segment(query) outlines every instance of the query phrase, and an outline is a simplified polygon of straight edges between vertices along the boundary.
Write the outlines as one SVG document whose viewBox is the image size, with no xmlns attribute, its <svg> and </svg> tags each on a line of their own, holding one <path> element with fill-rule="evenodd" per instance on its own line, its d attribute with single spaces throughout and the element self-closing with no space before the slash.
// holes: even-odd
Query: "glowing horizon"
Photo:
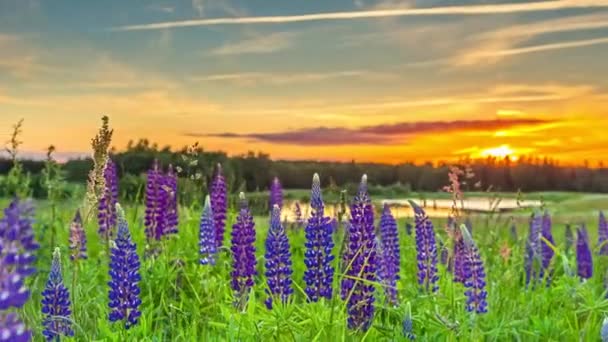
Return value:
<svg viewBox="0 0 608 342">
<path fill-rule="evenodd" d="M 464 158 L 539 156 L 554 159 L 563 164 L 600 164 L 608 155 L 608 79 L 602 77 L 608 55 L 608 1 L 569 0 L 498 3 L 475 1 L 438 1 L 425 5 L 411 1 L 368 0 L 303 3 L 269 2 L 255 6 L 243 0 L 195 1 L 181 5 L 155 1 L 139 4 L 113 0 L 106 6 L 57 0 L 52 6 L 44 2 L 8 0 L 0 4 L 0 139 L 7 140 L 13 123 L 24 117 L 23 148 L 25 155 L 42 155 L 48 144 L 56 145 L 59 157 L 86 155 L 102 114 L 109 116 L 115 132 L 113 147 L 124 149 L 128 141 L 146 138 L 156 143 L 180 148 L 198 141 L 207 150 L 220 150 L 232 155 L 261 151 L 276 159 L 303 159 L 391 163 L 452 161 Z"/>
</svg>

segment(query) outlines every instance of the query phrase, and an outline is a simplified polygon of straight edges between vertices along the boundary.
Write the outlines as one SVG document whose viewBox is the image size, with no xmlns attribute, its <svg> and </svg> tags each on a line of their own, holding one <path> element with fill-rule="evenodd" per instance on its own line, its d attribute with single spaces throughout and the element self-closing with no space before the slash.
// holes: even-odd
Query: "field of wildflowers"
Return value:
<svg viewBox="0 0 608 342">
<path fill-rule="evenodd" d="M 341 219 L 327 215 L 319 175 L 311 175 L 310 212 L 304 218 L 299 206 L 285 207 L 279 178 L 272 183 L 268 216 L 252 216 L 245 193 L 240 193 L 237 207 L 229 207 L 227 188 L 220 164 L 214 171 L 209 194 L 200 193 L 201 202 L 178 204 L 177 173 L 170 165 L 151 164 L 143 203 L 119 203 L 115 165 L 107 153 L 112 132 L 106 122 L 93 142 L 95 160 L 85 200 L 33 202 L 17 190 L 14 197 L 0 200 L 3 210 L 0 221 L 0 341 L 59 340 L 98 341 L 358 341 L 441 340 L 454 341 L 511 340 L 522 341 L 608 341 L 606 282 L 608 260 L 608 223 L 601 211 L 592 217 L 554 221 L 551 207 L 523 212 L 506 220 L 481 215 L 471 216 L 457 208 L 462 195 L 457 172 L 451 173 L 448 189 L 455 201 L 453 214 L 447 219 L 430 219 L 423 208 L 411 202 L 413 221 L 393 218 L 390 205 L 380 205 L 368 195 L 368 177 L 363 175 L 357 192 L 349 199 L 350 212 Z M 281 221 L 281 212 L 295 210 L 295 222 Z"/>
</svg>

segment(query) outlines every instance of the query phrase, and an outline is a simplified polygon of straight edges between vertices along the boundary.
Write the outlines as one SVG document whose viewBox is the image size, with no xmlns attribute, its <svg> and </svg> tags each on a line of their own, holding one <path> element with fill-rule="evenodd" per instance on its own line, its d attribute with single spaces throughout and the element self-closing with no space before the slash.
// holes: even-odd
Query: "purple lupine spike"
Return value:
<svg viewBox="0 0 608 342">
<path fill-rule="evenodd" d="M 304 274 L 304 280 L 306 284 L 305 293 L 306 291 L 308 301 L 316 302 L 321 298 L 331 299 L 334 274 L 333 262 L 334 258 L 332 250 L 334 246 L 333 237 L 334 228 L 329 217 L 324 215 L 324 202 L 323 202 L 319 176 L 316 173 L 313 177 L 311 195 L 311 214 L 305 229 L 306 241 L 305 245 L 306 249 L 304 262 L 306 266 Z"/>
<path fill-rule="evenodd" d="M 602 255 L 608 255 L 608 222 L 605 217 L 603 212 L 601 210 L 599 214 L 598 233 L 600 250 L 599 254 Z"/>
<path fill-rule="evenodd" d="M 437 283 L 439 279 L 437 265 L 437 248 L 433 224 L 426 214 L 423 209 L 410 200 L 410 206 L 414 209 L 415 215 L 416 244 L 417 250 L 418 278 L 419 284 L 428 292 L 435 292 L 439 289 Z"/>
<path fill-rule="evenodd" d="M 168 207 L 170 202 L 169 200 L 165 177 L 159 167 L 157 159 L 155 160 L 153 168 L 148 171 L 146 189 L 146 203 L 145 218 L 146 236 L 149 241 L 155 240 L 157 241 L 161 240 L 164 235 L 168 230 L 167 228 L 168 224 Z"/>
<path fill-rule="evenodd" d="M 484 266 L 479 254 L 478 249 L 470 234 L 466 225 L 461 226 L 462 239 L 464 240 L 466 257 L 464 265 L 466 279 L 464 284 L 467 289 L 465 293 L 467 297 L 467 311 L 474 312 L 478 314 L 487 313 L 488 310 L 486 284 L 486 275 Z"/>
<path fill-rule="evenodd" d="M 547 244 L 543 239 L 542 241 L 541 247 L 542 257 L 542 264 L 541 277 L 548 271 L 553 257 L 555 253 L 554 252 L 551 246 Z M 552 224 L 551 217 L 547 211 L 542 218 L 541 236 L 546 240 L 552 245 L 556 245 L 555 244 L 552 233 Z"/>
<path fill-rule="evenodd" d="M 210 196 L 206 196 L 205 202 L 201 219 L 199 235 L 199 244 L 200 264 L 204 265 L 208 264 L 215 265 L 217 254 L 217 247 L 215 239 L 216 237 L 216 233 L 214 225 L 214 217 L 210 202 Z"/>
<path fill-rule="evenodd" d="M 211 184 L 211 204 L 214 217 L 214 223 L 216 235 L 215 239 L 217 248 L 221 248 L 223 246 L 224 238 L 225 224 L 227 209 L 227 188 L 225 179 L 222 172 L 222 166 L 218 162 L 216 173 Z"/>
<path fill-rule="evenodd" d="M 235 293 L 235 305 L 240 309 L 244 309 L 249 297 L 249 293 L 254 284 L 254 277 L 257 273 L 256 269 L 255 242 L 256 237 L 255 230 L 255 225 L 244 194 L 241 192 L 239 196 L 240 200 L 240 211 L 232 230 L 232 243 L 231 247 L 233 263 L 233 268 L 231 274 L 231 286 Z"/>
<path fill-rule="evenodd" d="M 161 206 L 159 203 L 161 199 L 160 189 L 158 185 L 158 181 L 161 176 L 158 163 L 158 160 L 155 160 L 152 168 L 148 170 L 146 180 L 146 191 L 145 202 L 146 206 L 145 211 L 145 218 L 144 220 L 146 237 L 149 241 L 157 239 L 157 225 L 159 225 L 159 215 L 164 214 L 160 208 Z"/>
<path fill-rule="evenodd" d="M 301 207 L 299 202 L 296 202 L 294 206 L 294 214 L 296 226 L 299 228 L 303 227 L 305 221 L 303 218 Z"/>
<path fill-rule="evenodd" d="M 179 218 L 178 215 L 178 188 L 177 175 L 174 171 L 172 165 L 169 165 L 168 171 L 164 178 L 164 182 L 162 189 L 165 193 L 167 199 L 166 206 L 166 225 L 164 230 L 163 235 L 176 234 L 178 231 Z"/>
<path fill-rule="evenodd" d="M 63 283 L 63 278 L 61 270 L 61 264 L 59 247 L 54 250 L 51 269 L 46 286 L 42 294 L 42 312 L 45 316 L 43 323 L 44 329 L 42 333 L 48 341 L 59 341 L 61 336 L 69 337 L 74 336 L 74 331 L 72 328 L 70 295 L 68 290 Z"/>
<path fill-rule="evenodd" d="M 374 313 L 374 294 L 375 288 L 372 283 L 376 280 L 376 251 L 374 231 L 374 217 L 372 205 L 367 189 L 367 176 L 363 175 L 358 193 L 351 206 L 351 217 L 349 229 L 347 247 L 344 254 L 346 269 L 346 275 L 342 281 L 341 297 L 347 301 L 348 321 L 348 327 L 355 330 L 366 331 L 370 328 Z M 364 279 L 364 282 L 358 279 Z"/>
<path fill-rule="evenodd" d="M 592 277 L 593 273 L 593 263 L 592 256 L 589 244 L 589 239 L 586 227 L 583 224 L 577 231 L 578 235 L 576 247 L 577 265 L 578 276 L 584 279 L 588 279 Z"/>
<path fill-rule="evenodd" d="M 396 222 L 392 214 L 389 206 L 385 202 L 380 222 L 380 242 L 381 258 L 382 262 L 378 264 L 378 272 L 384 289 L 386 294 L 386 298 L 389 303 L 396 306 L 398 304 L 397 297 L 397 282 L 400 278 L 400 254 L 399 241 Z"/>
<path fill-rule="evenodd" d="M 112 160 L 108 158 L 104 170 L 105 188 L 101 198 L 98 200 L 98 231 L 105 241 L 107 241 L 113 237 L 116 224 L 116 213 L 115 208 L 118 198 L 118 183 L 116 165 Z"/>
<path fill-rule="evenodd" d="M 278 300 L 282 303 L 287 303 L 293 291 L 292 284 L 292 265 L 289 241 L 284 228 L 281 223 L 281 210 L 278 205 L 275 205 L 272 210 L 269 230 L 266 242 L 266 253 L 265 257 L 266 261 L 266 270 L 265 274 L 267 281 L 268 288 L 266 290 L 268 297 L 265 302 L 268 309 L 272 309 L 274 300 Z"/>
<path fill-rule="evenodd" d="M 20 319 L 16 313 L 12 312 L 6 313 L 0 311 L 0 341 L 5 342 L 28 342 L 32 340 L 32 335 L 31 331 L 27 330 L 25 325 Z"/>
<path fill-rule="evenodd" d="M 71 252 L 70 255 L 70 259 L 73 260 L 87 259 L 87 242 L 86 235 L 79 210 L 78 209 L 70 226 L 69 247 Z"/>
<path fill-rule="evenodd" d="M 27 329 L 16 313 L 5 311 L 11 308 L 22 308 L 28 299 L 30 292 L 25 286 L 25 278 L 35 272 L 34 266 L 35 258 L 34 253 L 39 247 L 35 240 L 32 227 L 33 209 L 30 202 L 21 202 L 15 198 L 4 211 L 4 216 L 0 221 L 0 341 L 30 341 L 32 337 L 31 331 Z"/>
<path fill-rule="evenodd" d="M 526 257 L 524 265 L 525 269 L 525 278 L 526 286 L 528 286 L 530 282 L 538 280 L 541 276 L 542 258 L 541 235 L 542 237 L 542 217 L 534 213 L 530 221 L 530 231 L 526 245 Z"/>
<path fill-rule="evenodd" d="M 453 281 L 455 282 L 464 284 L 465 280 L 465 271 L 464 266 L 466 258 L 466 250 L 464 241 L 461 234 L 456 234 L 454 245 L 454 265 L 453 274 L 454 276 Z"/>
<path fill-rule="evenodd" d="M 271 183 L 269 201 L 269 208 L 271 208 L 272 209 L 274 205 L 278 205 L 281 209 L 283 205 L 283 193 L 282 186 L 278 177 L 275 177 Z"/>
<path fill-rule="evenodd" d="M 117 237 L 111 249 L 109 273 L 111 279 L 109 283 L 109 303 L 110 311 L 109 318 L 110 322 L 123 321 L 126 330 L 137 324 L 138 318 L 142 315 L 139 308 L 141 304 L 139 282 L 141 281 L 140 270 L 140 261 L 135 244 L 132 240 L 124 212 L 118 203 L 117 205 L 118 223 Z"/>
</svg>

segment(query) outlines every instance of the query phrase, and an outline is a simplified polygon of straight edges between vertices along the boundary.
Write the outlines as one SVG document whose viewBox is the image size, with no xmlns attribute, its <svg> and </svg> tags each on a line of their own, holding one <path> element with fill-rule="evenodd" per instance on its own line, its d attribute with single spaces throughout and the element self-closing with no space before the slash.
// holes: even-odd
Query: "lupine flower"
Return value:
<svg viewBox="0 0 608 342">
<path fill-rule="evenodd" d="M 466 257 L 464 265 L 465 280 L 464 284 L 467 289 L 465 293 L 467 297 L 467 311 L 479 314 L 486 313 L 487 309 L 486 275 L 483 263 L 480 257 L 478 249 L 469 232 L 467 226 L 461 226 L 462 238 L 465 245 Z"/>
<path fill-rule="evenodd" d="M 0 221 L 0 341 L 14 341 L 18 342 L 31 340 L 31 333 L 21 321 L 16 313 L 4 311 L 13 308 L 21 308 L 27 301 L 30 293 L 24 285 L 25 278 L 35 272 L 33 265 L 35 258 L 34 253 L 39 247 L 34 238 L 32 227 L 33 208 L 29 202 L 20 202 L 15 198 L 4 211 L 4 216 Z"/>
<path fill-rule="evenodd" d="M 266 253 L 265 257 L 266 261 L 266 270 L 265 274 L 268 287 L 266 291 L 269 296 L 265 302 L 268 309 L 272 309 L 273 304 L 273 300 L 280 300 L 281 303 L 287 303 L 293 291 L 291 278 L 293 273 L 289 241 L 284 228 L 281 223 L 281 210 L 278 205 L 275 205 L 271 213 L 270 225 L 266 242 Z"/>
<path fill-rule="evenodd" d="M 526 257 L 524 265 L 525 269 L 525 275 L 526 287 L 532 281 L 538 280 L 541 275 L 542 261 L 542 249 L 541 245 L 542 227 L 542 220 L 541 216 L 534 213 L 530 221 L 530 231 L 526 246 Z"/>
<path fill-rule="evenodd" d="M 215 176 L 211 184 L 211 204 L 214 217 L 214 225 L 216 234 L 215 239 L 217 247 L 220 248 L 223 246 L 224 238 L 225 224 L 227 208 L 227 188 L 221 165 L 217 163 L 217 168 Z"/>
<path fill-rule="evenodd" d="M 461 235 L 457 232 L 454 244 L 454 269 L 453 271 L 454 277 L 453 281 L 455 282 L 464 284 L 466 277 L 465 272 L 466 252 L 466 248 L 464 240 Z"/>
<path fill-rule="evenodd" d="M 216 237 L 216 233 L 214 225 L 214 217 L 210 202 L 210 196 L 206 196 L 205 202 L 201 219 L 199 235 L 199 242 L 200 264 L 204 265 L 208 264 L 215 265 L 217 255 L 217 247 L 215 239 Z"/>
<path fill-rule="evenodd" d="M 233 262 L 233 268 L 231 274 L 232 279 L 231 284 L 232 288 L 235 292 L 235 304 L 238 308 L 243 309 L 248 299 L 250 291 L 254 284 L 253 277 L 257 274 L 256 270 L 255 241 L 256 237 L 255 232 L 255 225 L 243 192 L 239 194 L 240 200 L 240 211 L 232 230 L 232 243 L 231 247 Z"/>
<path fill-rule="evenodd" d="M 599 217 L 598 232 L 600 249 L 600 255 L 608 255 L 608 222 L 605 217 L 603 212 L 601 211 L 600 210 Z"/>
<path fill-rule="evenodd" d="M 153 168 L 149 170 L 147 174 L 146 193 L 145 226 L 145 230 L 146 236 L 149 241 L 154 240 L 160 240 L 165 232 L 167 223 L 166 210 L 168 200 L 166 196 L 166 192 L 162 190 L 162 185 L 164 182 L 164 178 L 159 168 L 158 161 L 155 160 Z"/>
<path fill-rule="evenodd" d="M 36 259 L 33 253 L 40 247 L 35 241 L 32 226 L 33 208 L 29 202 L 20 202 L 15 198 L 4 211 L 4 216 L 0 222 L 0 294 L 0 310 L 4 310 L 10 307 L 20 308 L 24 305 L 29 296 L 29 292 L 24 286 L 24 281 L 26 277 L 34 273 L 35 269 L 33 265 Z"/>
<path fill-rule="evenodd" d="M 577 260 L 577 269 L 579 277 L 583 279 L 588 279 L 592 277 L 593 271 L 593 263 L 591 251 L 589 245 L 589 239 L 586 227 L 584 225 L 577 230 L 578 234 L 576 250 Z"/>
<path fill-rule="evenodd" d="M 403 334 L 406 339 L 411 340 L 415 340 L 416 336 L 413 332 L 413 322 L 411 312 L 411 307 L 409 301 L 407 304 L 406 313 L 403 322 Z"/>
<path fill-rule="evenodd" d="M 415 214 L 416 240 L 418 272 L 418 283 L 428 292 L 435 292 L 439 289 L 437 283 L 439 279 L 437 267 L 437 249 L 433 224 L 426 214 L 423 209 L 410 200 L 410 204 L 414 210 Z"/>
<path fill-rule="evenodd" d="M 86 236 L 81 217 L 79 209 L 76 213 L 70 226 L 69 247 L 71 252 L 70 255 L 70 259 L 73 260 L 87 259 L 87 243 Z"/>
<path fill-rule="evenodd" d="M 166 225 L 164 230 L 163 235 L 174 234 L 178 232 L 179 217 L 178 216 L 178 194 L 177 175 L 174 171 L 172 165 L 169 165 L 168 171 L 164 178 L 164 183 L 162 189 L 166 194 L 167 201 L 166 214 Z"/>
<path fill-rule="evenodd" d="M 74 336 L 74 330 L 72 329 L 70 296 L 68 290 L 64 285 L 61 269 L 60 251 L 57 247 L 54 252 L 51 269 L 46 286 L 42 294 L 42 312 L 45 316 L 43 323 L 44 328 L 43 334 L 48 341 L 59 341 L 61 336 L 69 337 Z"/>
<path fill-rule="evenodd" d="M 551 246 L 550 246 L 542 239 L 541 249 L 542 253 L 542 264 L 541 277 L 548 271 L 553 257 L 555 253 L 554 252 Z M 553 245 L 555 245 L 552 233 L 552 225 L 551 218 L 548 212 L 545 213 L 542 219 L 542 229 L 541 231 L 542 237 Z"/>
<path fill-rule="evenodd" d="M 294 212 L 295 222 L 297 227 L 300 228 L 303 226 L 305 221 L 304 220 L 302 214 L 301 206 L 300 206 L 299 202 L 296 202 L 294 206 Z"/>
<path fill-rule="evenodd" d="M 380 257 L 382 262 L 378 264 L 378 274 L 383 285 L 388 302 L 393 305 L 397 305 L 397 282 L 400 278 L 399 274 L 400 270 L 400 254 L 399 241 L 396 222 L 387 203 L 384 207 L 380 222 L 380 247 L 381 253 Z"/>
<path fill-rule="evenodd" d="M 567 253 L 571 249 L 574 244 L 574 235 L 570 224 L 566 224 L 565 231 L 565 250 Z"/>
<path fill-rule="evenodd" d="M 117 203 L 118 223 L 118 227 L 117 236 L 111 249 L 109 273 L 111 279 L 109 283 L 109 306 L 111 310 L 109 316 L 110 322 L 123 321 L 126 329 L 136 325 L 141 314 L 139 308 L 141 304 L 139 283 L 141 279 L 140 274 L 140 262 L 135 243 L 133 243 L 124 212 L 121 207 Z"/>
<path fill-rule="evenodd" d="M 274 205 L 278 205 L 281 209 L 283 205 L 283 192 L 281 184 L 277 176 L 272 181 L 270 189 L 269 208 L 273 209 Z"/>
<path fill-rule="evenodd" d="M 25 325 L 20 319 L 16 313 L 12 312 L 6 313 L 0 311 L 0 341 L 5 342 L 28 342 L 32 340 L 32 335 L 31 331 L 27 330 Z"/>
<path fill-rule="evenodd" d="M 304 274 L 304 280 L 306 284 L 305 291 L 309 301 L 316 302 L 323 297 L 329 299 L 332 297 L 332 286 L 334 273 L 333 262 L 334 258 L 332 251 L 334 244 L 332 236 L 334 229 L 331 219 L 324 215 L 324 202 L 323 202 L 319 176 L 316 173 L 313 177 L 311 195 L 311 215 L 305 229 L 306 241 L 305 245 L 306 249 L 304 262 L 306 266 Z"/>
<path fill-rule="evenodd" d="M 357 330 L 367 331 L 371 325 L 374 313 L 374 285 L 370 283 L 376 281 L 376 251 L 374 231 L 374 214 L 367 188 L 367 176 L 363 175 L 358 193 L 351 206 L 351 217 L 348 235 L 348 244 L 345 253 L 346 276 L 342 279 L 342 299 L 347 300 L 348 322 L 348 328 Z M 357 279 L 365 279 L 365 283 Z"/>
<path fill-rule="evenodd" d="M 107 241 L 113 237 L 114 232 L 114 228 L 116 225 L 116 212 L 115 208 L 118 198 L 118 183 L 116 165 L 112 160 L 108 158 L 104 170 L 104 180 L 105 188 L 98 202 L 98 224 L 99 228 L 98 231 L 105 241 Z"/>
</svg>

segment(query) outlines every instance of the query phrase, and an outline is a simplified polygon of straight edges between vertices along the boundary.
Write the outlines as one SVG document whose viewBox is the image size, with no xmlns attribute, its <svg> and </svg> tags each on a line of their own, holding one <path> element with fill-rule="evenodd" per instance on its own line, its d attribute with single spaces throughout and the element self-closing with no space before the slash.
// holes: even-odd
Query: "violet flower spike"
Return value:
<svg viewBox="0 0 608 342">
<path fill-rule="evenodd" d="M 525 282 L 527 287 L 531 282 L 536 281 L 541 277 L 542 261 L 542 248 L 541 244 L 542 228 L 542 220 L 541 216 L 537 214 L 533 214 L 530 221 L 530 230 L 526 246 L 526 256 L 524 264 L 525 270 Z"/>
<path fill-rule="evenodd" d="M 593 264 L 592 255 L 589 244 L 589 239 L 586 227 L 583 225 L 577 230 L 578 236 L 576 246 L 577 266 L 577 270 L 578 276 L 583 279 L 590 279 L 593 274 Z"/>
<path fill-rule="evenodd" d="M 417 250 L 418 278 L 418 282 L 426 292 L 436 292 L 438 289 L 438 281 L 439 279 L 437 265 L 437 249 L 434 228 L 432 223 L 422 208 L 410 200 L 410 206 L 414 209 L 415 215 L 416 246 Z"/>
<path fill-rule="evenodd" d="M 152 168 L 147 172 L 146 188 L 146 192 L 145 227 L 145 231 L 148 241 L 159 240 L 161 239 L 166 229 L 167 222 L 166 213 L 167 215 L 166 209 L 168 201 L 166 194 L 162 187 L 165 178 L 159 168 L 158 162 L 156 159 Z"/>
<path fill-rule="evenodd" d="M 344 255 L 346 268 L 346 274 L 342 281 L 341 297 L 347 301 L 348 327 L 354 330 L 367 331 L 371 326 L 374 314 L 374 294 L 375 288 L 372 283 L 376 281 L 376 251 L 374 229 L 374 218 L 373 209 L 367 189 L 367 176 L 363 175 L 359 190 L 351 206 L 351 218 L 349 227 L 347 248 Z M 357 279 L 364 279 L 365 282 Z"/>
<path fill-rule="evenodd" d="M 281 209 L 283 205 L 283 192 L 282 187 L 280 181 L 278 177 L 274 177 L 273 181 L 272 181 L 270 189 L 269 203 L 269 207 L 272 211 L 273 205 L 278 205 Z"/>
<path fill-rule="evenodd" d="M 70 259 L 73 261 L 83 259 L 87 259 L 87 242 L 86 235 L 83 224 L 79 209 L 77 211 L 70 226 L 69 234 L 70 233 L 69 239 Z"/>
<path fill-rule="evenodd" d="M 454 268 L 453 273 L 454 275 L 453 282 L 465 284 L 464 283 L 466 279 L 464 265 L 465 267 L 466 255 L 466 249 L 464 241 L 461 234 L 457 234 L 454 244 Z"/>
<path fill-rule="evenodd" d="M 177 175 L 174 171 L 172 165 L 169 165 L 168 171 L 164 178 L 164 184 L 162 185 L 162 189 L 165 193 L 167 199 L 166 206 L 166 225 L 164 229 L 163 235 L 176 234 L 178 233 L 179 217 L 178 206 L 178 179 Z"/>
<path fill-rule="evenodd" d="M 322 298 L 331 299 L 332 295 L 332 287 L 334 276 L 333 257 L 332 250 L 334 248 L 333 235 L 334 228 L 329 217 L 324 215 L 324 202 L 323 202 L 319 176 L 316 173 L 313 177 L 311 195 L 311 214 L 305 229 L 306 240 L 305 245 L 306 249 L 304 257 L 304 261 L 306 268 L 304 275 L 304 281 L 306 285 L 305 291 L 307 295 L 307 300 L 311 302 L 317 302 Z"/>
<path fill-rule="evenodd" d="M 74 330 L 72 329 L 71 304 L 69 292 L 63 282 L 63 278 L 61 270 L 61 264 L 59 247 L 54 250 L 51 269 L 46 286 L 42 294 L 42 313 L 45 316 L 43 322 L 44 329 L 42 333 L 48 341 L 59 341 L 61 336 L 69 337 L 74 336 Z"/>
<path fill-rule="evenodd" d="M 255 225 L 243 192 L 239 194 L 240 200 L 240 210 L 232 230 L 232 246 L 231 244 L 232 259 L 231 286 L 235 293 L 235 305 L 240 309 L 244 309 L 249 297 L 249 293 L 254 284 L 254 277 L 257 273 L 256 269 L 255 242 L 256 237 L 255 230 Z"/>
<path fill-rule="evenodd" d="M 464 285 L 468 290 L 464 293 L 467 297 L 467 311 L 479 314 L 487 313 L 488 310 L 486 284 L 486 275 L 484 266 L 479 254 L 478 249 L 469 232 L 467 226 L 463 225 L 461 227 L 462 236 L 465 245 L 466 257 L 464 265 L 464 271 L 466 279 Z"/>
<path fill-rule="evenodd" d="M 215 237 L 216 245 L 218 249 L 222 247 L 224 240 L 225 224 L 227 209 L 227 188 L 225 179 L 222 172 L 221 164 L 217 164 L 217 169 L 214 177 L 212 181 L 210 190 L 211 194 L 211 205 L 214 217 Z"/>
<path fill-rule="evenodd" d="M 547 272 L 551 273 L 549 269 L 552 259 L 555 254 L 551 246 L 547 244 L 544 240 L 540 240 L 542 241 L 541 247 L 542 257 L 542 262 L 541 277 L 543 277 Z M 553 245 L 555 245 L 554 239 L 552 233 L 552 223 L 551 218 L 547 211 L 542 218 L 541 236 L 546 240 Z M 549 280 L 550 282 L 551 274 L 549 274 L 548 282 Z"/>
<path fill-rule="evenodd" d="M 118 182 L 116 165 L 112 160 L 108 158 L 105 166 L 103 175 L 105 180 L 105 188 L 101 198 L 98 200 L 98 225 L 99 227 L 98 232 L 106 242 L 113 237 L 116 224 L 116 212 L 115 208 L 118 198 Z"/>
<path fill-rule="evenodd" d="M 205 202 L 201 219 L 199 235 L 199 244 L 200 264 L 205 265 L 210 264 L 215 266 L 217 255 L 217 247 L 215 239 L 216 237 L 216 233 L 214 225 L 214 217 L 210 202 L 210 196 L 206 196 Z"/>
<path fill-rule="evenodd" d="M 4 210 L 4 216 L 0 221 L 0 294 L 0 341 L 26 342 L 32 340 L 32 333 L 26 327 L 15 312 L 5 311 L 12 308 L 22 308 L 28 299 L 30 293 L 25 286 L 25 278 L 35 272 L 33 264 L 35 260 L 34 252 L 40 247 L 34 239 L 32 226 L 33 208 L 30 202 L 21 202 L 16 198 Z"/>
<path fill-rule="evenodd" d="M 293 292 L 292 283 L 292 265 L 289 241 L 284 228 L 281 222 L 281 210 L 278 205 L 275 205 L 271 213 L 270 225 L 266 242 L 266 253 L 265 257 L 266 261 L 265 265 L 266 269 L 265 275 L 267 280 L 267 287 L 266 292 L 268 296 L 265 302 L 268 309 L 272 309 L 274 301 L 278 300 L 284 304 L 288 302 Z"/>
<path fill-rule="evenodd" d="M 381 262 L 378 267 L 387 301 L 392 305 L 396 306 L 398 304 L 397 295 L 397 283 L 400 278 L 400 253 L 399 240 L 397 228 L 397 224 L 388 205 L 384 203 L 384 207 L 380 222 L 380 228 Z"/>
<path fill-rule="evenodd" d="M 124 212 L 118 203 L 117 205 L 118 221 L 118 228 L 116 240 L 113 243 L 111 248 L 109 274 L 111 279 L 108 284 L 110 289 L 109 292 L 109 305 L 110 311 L 109 318 L 110 322 L 123 321 L 126 330 L 138 323 L 138 320 L 141 315 L 140 308 L 141 303 L 139 282 L 141 281 L 140 270 L 140 262 L 135 243 L 133 243 Z"/>
<path fill-rule="evenodd" d="M 599 254 L 602 255 L 608 255 L 608 222 L 602 211 L 601 210 L 599 214 L 598 231 L 598 243 L 600 247 L 600 251 Z"/>
</svg>

